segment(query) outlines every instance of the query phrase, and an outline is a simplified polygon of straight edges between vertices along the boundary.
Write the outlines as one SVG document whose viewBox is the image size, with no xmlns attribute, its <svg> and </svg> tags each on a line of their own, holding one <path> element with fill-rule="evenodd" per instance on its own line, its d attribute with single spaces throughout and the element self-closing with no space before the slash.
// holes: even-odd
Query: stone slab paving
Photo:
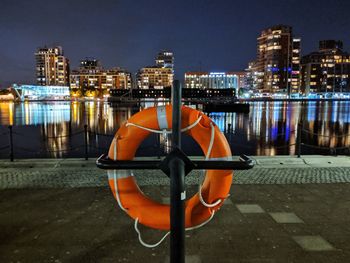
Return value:
<svg viewBox="0 0 350 263">
<path fill-rule="evenodd" d="M 343 183 L 339 184 L 322 184 L 254 185 L 236 185 L 231 189 L 229 199 L 233 205 L 224 205 L 209 224 L 200 229 L 186 232 L 186 252 L 189 262 L 211 263 L 216 262 L 255 262 L 332 263 L 349 262 L 350 254 L 350 184 Z M 0 262 L 143 262 L 165 263 L 169 256 L 169 237 L 157 248 L 152 249 L 144 248 L 139 242 L 133 227 L 134 221 L 119 209 L 108 187 L 103 187 L 5 189 L 0 191 Z M 157 200 L 168 197 L 169 193 L 168 186 L 159 186 L 149 185 L 140 187 L 146 194 Z M 272 213 L 294 213 L 305 223 L 291 224 L 277 223 L 270 215 Z M 163 232 L 139 226 L 144 240 L 150 243 L 156 242 L 163 236 Z M 239 210 L 240 205 L 250 205 L 259 205 L 265 213 L 244 213 Z M 195 193 L 198 188 L 194 185 L 189 185 L 188 192 Z"/>
<path fill-rule="evenodd" d="M 295 213 L 287 212 L 276 212 L 272 213 L 269 213 L 274 220 L 278 223 L 291 224 L 304 223 L 303 220 L 298 217 Z"/>
<path fill-rule="evenodd" d="M 293 238 L 304 250 L 309 251 L 326 251 L 335 250 L 335 248 L 328 242 L 323 238 L 320 236 L 293 236 Z"/>
<path fill-rule="evenodd" d="M 253 213 L 265 213 L 265 211 L 259 206 L 261 205 L 255 204 L 238 204 L 236 205 L 239 211 L 244 214 Z"/>
<path fill-rule="evenodd" d="M 225 200 L 223 204 L 224 205 L 233 205 L 233 204 L 230 198 L 229 198 L 225 199 Z"/>
</svg>

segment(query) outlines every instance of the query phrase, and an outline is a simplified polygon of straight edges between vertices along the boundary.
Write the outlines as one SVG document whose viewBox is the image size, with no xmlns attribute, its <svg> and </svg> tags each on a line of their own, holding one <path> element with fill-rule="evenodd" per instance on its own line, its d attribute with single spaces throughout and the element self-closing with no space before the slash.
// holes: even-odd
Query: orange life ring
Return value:
<svg viewBox="0 0 350 263">
<path fill-rule="evenodd" d="M 131 171 L 109 171 L 109 184 L 114 196 L 121 207 L 129 216 L 144 225 L 155 229 L 166 230 L 170 230 L 170 206 L 165 204 L 159 203 L 144 195 L 138 186 L 136 181 Z M 108 154 L 109 158 L 113 160 L 132 160 L 138 147 L 142 142 L 151 132 L 155 130 L 159 131 L 172 128 L 172 105 L 166 106 L 148 108 L 134 115 L 124 124 L 120 128 L 117 132 L 111 144 Z M 200 191 L 185 202 L 185 228 L 192 228 L 203 224 L 207 221 L 211 219 L 215 211 L 218 210 L 229 193 L 233 176 L 233 170 L 210 170 L 206 172 L 206 176 Z M 200 146 L 204 153 L 209 153 L 206 159 L 223 160 L 230 160 L 232 155 L 229 145 L 225 137 L 211 119 L 201 112 L 188 107 L 183 106 L 181 110 L 182 118 L 182 126 L 186 131 Z"/>
</svg>

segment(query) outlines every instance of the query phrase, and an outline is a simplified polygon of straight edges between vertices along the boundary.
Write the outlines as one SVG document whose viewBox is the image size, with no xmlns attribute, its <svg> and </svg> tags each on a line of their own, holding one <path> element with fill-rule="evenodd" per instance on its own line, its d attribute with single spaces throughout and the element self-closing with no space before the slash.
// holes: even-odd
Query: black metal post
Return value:
<svg viewBox="0 0 350 263">
<path fill-rule="evenodd" d="M 71 119 L 68 124 L 69 126 L 68 125 L 69 130 L 68 128 L 69 134 L 69 138 L 70 138 L 72 134 L 72 130 Z"/>
<path fill-rule="evenodd" d="M 302 127 L 301 123 L 299 121 L 297 131 L 297 157 L 300 158 L 301 156 L 301 147 Z"/>
<path fill-rule="evenodd" d="M 42 124 L 41 128 L 42 126 L 42 136 L 44 143 L 46 140 L 45 136 L 46 138 L 45 130 L 45 124 Z"/>
<path fill-rule="evenodd" d="M 175 157 L 169 162 L 170 174 L 171 202 L 170 215 L 171 230 L 170 245 L 170 263 L 185 263 L 185 216 L 184 203 L 186 195 L 185 188 L 185 169 L 184 162 L 179 158 Z M 172 147 L 181 149 L 181 83 L 176 79 L 173 84 L 172 95 Z"/>
<path fill-rule="evenodd" d="M 184 263 L 185 261 L 185 216 L 184 203 L 186 195 L 185 186 L 185 166 L 183 161 L 179 158 L 176 157 L 169 162 L 170 174 L 170 181 L 171 189 L 170 193 L 171 197 L 171 207 L 170 218 L 171 226 L 170 253 L 171 263 L 177 263 L 175 262 Z"/>
<path fill-rule="evenodd" d="M 88 131 L 86 123 L 84 126 L 84 138 L 85 154 L 85 160 L 88 160 Z"/>
<path fill-rule="evenodd" d="M 181 149 L 181 96 L 182 96 L 181 92 L 182 86 L 181 88 L 181 83 L 177 80 L 175 80 L 173 85 L 172 92 L 172 106 L 173 104 L 172 113 L 172 144 L 173 148 L 177 148 Z"/>
<path fill-rule="evenodd" d="M 9 130 L 10 148 L 10 161 L 13 162 L 14 160 L 13 144 L 13 134 L 12 130 L 13 126 L 11 125 L 7 127 L 9 128 Z"/>
<path fill-rule="evenodd" d="M 159 160 L 161 156 L 161 147 L 160 136 L 161 136 L 160 134 L 156 134 L 156 140 L 157 152 L 157 156 Z"/>
</svg>

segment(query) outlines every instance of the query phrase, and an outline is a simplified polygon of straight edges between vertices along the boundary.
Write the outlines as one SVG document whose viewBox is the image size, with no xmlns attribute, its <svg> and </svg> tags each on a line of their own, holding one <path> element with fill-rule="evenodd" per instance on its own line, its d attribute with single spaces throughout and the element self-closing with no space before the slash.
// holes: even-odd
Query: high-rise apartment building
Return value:
<svg viewBox="0 0 350 263">
<path fill-rule="evenodd" d="M 238 83 L 237 87 L 238 89 L 245 88 L 246 88 L 247 84 L 247 73 L 244 71 L 237 71 L 233 72 L 230 72 L 230 74 L 232 74 L 238 78 L 237 83 Z"/>
<path fill-rule="evenodd" d="M 148 66 L 140 69 L 137 74 L 137 88 L 144 89 L 161 89 L 171 87 L 173 82 L 174 76 L 174 56 L 173 52 L 167 51 L 162 51 L 157 54 L 155 59 L 156 65 L 154 66 Z"/>
<path fill-rule="evenodd" d="M 36 81 L 38 85 L 64 86 L 69 86 L 69 60 L 64 56 L 62 47 L 58 46 L 56 47 L 49 47 L 38 48 L 35 54 L 36 62 Z"/>
<path fill-rule="evenodd" d="M 277 93 L 288 95 L 299 92 L 300 76 L 300 38 L 296 38 L 293 36 L 292 27 L 284 25 L 277 25 L 263 30 L 261 34 L 257 39 L 258 44 L 257 47 L 257 58 L 254 65 L 254 70 L 257 72 L 254 75 L 258 78 L 256 82 L 256 91 L 262 93 L 274 94 Z"/>
<path fill-rule="evenodd" d="M 72 70 L 70 77 L 70 85 L 72 92 L 72 96 L 102 97 L 108 95 L 111 89 L 130 89 L 132 84 L 131 81 L 131 74 L 123 69 L 117 68 L 107 70 L 103 68 L 98 60 L 89 58 L 81 61 L 80 66 L 77 70 Z"/>
<path fill-rule="evenodd" d="M 346 92 L 350 92 L 350 53 L 343 51 L 343 45 L 342 41 L 330 40 L 324 40 L 319 42 L 319 50 L 302 57 L 301 64 L 301 72 L 302 76 L 301 80 L 301 90 L 304 95 L 308 95 L 311 93 L 323 93 Z"/>
<path fill-rule="evenodd" d="M 258 72 L 257 70 L 256 61 L 252 61 L 248 63 L 248 68 L 244 71 L 246 71 L 246 88 L 249 90 L 253 91 L 257 91 L 258 89 L 258 83 L 262 83 L 263 79 L 263 77 L 262 77 L 264 73 L 262 72 Z"/>
<path fill-rule="evenodd" d="M 172 68 L 164 67 L 152 66 L 148 66 L 150 67 L 145 67 L 139 70 L 138 74 L 137 75 L 137 87 L 143 89 L 161 89 L 169 87 L 172 87 L 173 80 L 174 76 Z"/>
<path fill-rule="evenodd" d="M 156 66 L 163 68 L 169 68 L 174 69 L 174 56 L 173 52 L 167 51 L 162 51 L 158 53 L 155 60 L 156 62 Z"/>
<path fill-rule="evenodd" d="M 237 92 L 239 85 L 239 75 L 235 72 L 185 72 L 185 88 L 209 89 L 233 89 Z"/>
</svg>

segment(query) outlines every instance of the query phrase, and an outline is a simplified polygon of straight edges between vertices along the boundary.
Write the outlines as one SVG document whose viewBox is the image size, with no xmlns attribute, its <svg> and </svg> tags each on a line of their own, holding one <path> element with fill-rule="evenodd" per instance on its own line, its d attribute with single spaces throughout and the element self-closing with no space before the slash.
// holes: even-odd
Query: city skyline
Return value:
<svg viewBox="0 0 350 263">
<path fill-rule="evenodd" d="M 286 24 L 292 26 L 296 35 L 302 38 L 302 56 L 317 49 L 318 41 L 324 39 L 338 39 L 344 41 L 344 50 L 349 50 L 349 35 L 346 29 L 350 22 L 345 11 L 350 5 L 344 1 L 336 1 L 330 6 L 324 1 L 309 1 L 301 5 L 302 1 L 289 1 L 282 3 L 249 1 L 236 6 L 236 3 L 229 1 L 200 1 L 190 1 L 165 4 L 159 1 L 141 1 L 136 4 L 123 1 L 105 1 L 105 5 L 99 5 L 93 1 L 76 2 L 61 1 L 59 5 L 55 5 L 55 12 L 51 13 L 46 12 L 53 6 L 53 2 L 45 2 L 37 0 L 27 3 L 21 0 L 15 5 L 10 1 L 4 1 L 0 12 L 1 16 L 0 31 L 4 37 L 0 45 L 0 84 L 4 87 L 15 82 L 20 83 L 35 83 L 34 52 L 39 46 L 57 44 L 63 46 L 66 56 L 71 60 L 71 68 L 76 68 L 80 60 L 86 57 L 95 57 L 104 62 L 105 67 L 119 66 L 133 73 L 152 62 L 154 54 L 163 49 L 172 50 L 176 56 L 175 65 L 175 78 L 182 79 L 186 71 L 222 71 L 241 70 L 247 68 L 248 62 L 256 58 L 256 39 L 262 30 L 275 24 Z M 65 19 L 60 19 L 63 15 Z"/>
</svg>

